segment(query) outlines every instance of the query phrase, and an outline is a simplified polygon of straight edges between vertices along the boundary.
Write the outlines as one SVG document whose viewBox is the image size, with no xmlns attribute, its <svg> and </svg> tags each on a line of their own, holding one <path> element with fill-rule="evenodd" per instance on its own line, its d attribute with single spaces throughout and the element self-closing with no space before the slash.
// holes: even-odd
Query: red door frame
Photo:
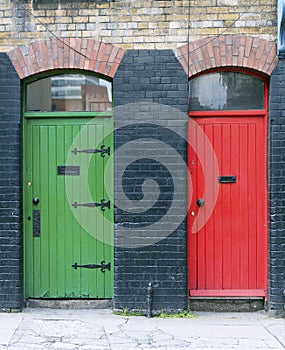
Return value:
<svg viewBox="0 0 285 350">
<path fill-rule="evenodd" d="M 195 121 L 195 118 L 210 118 L 214 121 L 217 118 L 224 118 L 224 119 L 236 117 L 248 117 L 249 115 L 252 117 L 262 117 L 264 125 L 264 139 L 265 145 L 264 149 L 266 153 L 264 158 L 267 159 L 268 152 L 266 143 L 267 137 L 268 113 L 268 86 L 266 77 L 262 76 L 258 74 L 240 69 L 234 69 L 226 68 L 228 69 L 211 70 L 211 72 L 224 71 L 238 72 L 252 75 L 264 81 L 264 110 L 233 110 L 205 111 L 189 111 L 188 115 L 191 120 Z M 215 290 L 204 290 L 196 291 L 192 289 L 190 293 L 190 273 L 188 272 L 188 296 L 193 297 L 197 296 L 202 297 L 236 297 L 240 296 L 253 297 L 263 297 L 267 300 L 267 293 L 268 285 L 265 290 L 247 290 L 246 292 L 243 290 L 228 290 L 216 292 Z M 193 192 L 193 187 L 189 185 L 188 196 L 190 203 L 188 213 L 188 242 L 187 246 L 188 262 L 188 270 L 191 264 L 189 262 L 191 256 L 190 235 L 191 229 L 192 231 L 193 218 L 192 214 L 197 212 L 197 194 Z M 265 198 L 265 204 L 264 221 L 266 238 L 268 236 L 267 214 L 268 210 L 267 197 Z M 195 183 L 194 172 L 191 175 L 191 170 L 189 168 L 188 177 L 189 175 L 188 183 Z M 264 275 L 265 281 L 268 281 L 268 263 L 266 265 L 266 271 L 264 271 Z M 268 262 L 268 248 L 267 239 L 264 239 L 266 243 L 265 249 L 267 253 L 266 260 Z M 188 146 L 188 156 L 189 157 L 191 146 L 189 141 Z M 265 197 L 267 195 L 267 188 L 264 188 Z M 188 158 L 188 167 L 190 168 L 190 159 Z M 210 72 L 200 73 L 199 75 L 204 75 Z M 267 187 L 267 179 L 265 179 L 265 187 Z M 190 133 L 188 129 L 188 140 Z M 265 174 L 268 172 L 265 168 Z M 190 187 L 191 187 L 191 194 L 190 191 Z M 189 123 L 190 128 L 191 123 Z"/>
</svg>

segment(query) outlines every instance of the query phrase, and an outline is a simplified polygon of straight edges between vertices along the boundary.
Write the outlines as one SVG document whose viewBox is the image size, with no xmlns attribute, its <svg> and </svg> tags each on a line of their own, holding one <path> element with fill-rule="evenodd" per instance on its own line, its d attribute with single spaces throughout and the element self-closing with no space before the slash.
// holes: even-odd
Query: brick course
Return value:
<svg viewBox="0 0 285 350">
<path fill-rule="evenodd" d="M 282 294 L 283 289 L 285 289 L 285 221 L 284 213 L 285 205 L 285 140 L 285 106 L 284 102 L 285 84 L 285 60 L 280 60 L 275 70 L 273 71 L 270 82 L 270 104 L 269 108 L 270 120 L 269 124 L 270 132 L 270 143 L 269 172 L 270 176 L 269 199 L 269 227 L 270 231 L 269 252 L 269 305 L 270 309 L 275 310 L 282 311 L 285 304 L 285 298 Z"/>
<path fill-rule="evenodd" d="M 20 309 L 23 303 L 22 288 L 22 255 L 21 198 L 20 176 L 21 172 L 20 157 L 20 89 L 20 80 L 11 62 L 6 54 L 0 53 L 0 158 L 1 169 L 0 192 L 0 197 L 1 201 L 0 212 L 0 259 L 1 263 L 0 268 L 0 310 Z"/>
<path fill-rule="evenodd" d="M 119 203 L 115 210 L 115 277 L 114 308 L 119 309 L 147 309 L 146 296 L 148 282 L 154 283 L 153 302 L 153 310 L 172 310 L 187 309 L 187 264 L 186 243 L 187 233 L 185 220 L 187 204 L 184 185 L 187 181 L 187 173 L 177 163 L 178 156 L 171 158 L 169 148 L 177 153 L 183 160 L 183 164 L 186 165 L 187 127 L 187 95 L 188 81 L 187 76 L 171 50 L 133 50 L 126 53 L 114 78 L 115 128 L 115 203 Z M 144 180 L 151 179 L 157 183 L 159 196 L 155 203 L 138 214 L 120 208 L 120 188 L 123 184 L 125 194 L 136 206 L 135 201 L 150 197 L 150 202 L 154 195 L 151 185 L 142 188 Z M 120 154 L 120 147 L 126 146 L 136 140 L 136 146 L 130 146 L 129 150 Z M 174 186 L 175 180 L 182 184 L 181 192 Z M 119 174 L 125 164 L 126 168 L 121 180 Z M 173 232 L 166 235 L 167 229 L 173 227 Z M 131 154 L 139 154 L 133 161 Z M 174 174 L 169 170 L 175 166 Z M 173 197 L 174 192 L 178 198 Z M 176 229 L 176 223 L 180 223 Z"/>
<path fill-rule="evenodd" d="M 51 1 L 31 1 L 1 0 L 0 19 L 0 51 L 8 52 L 18 45 L 25 45 L 32 41 L 44 40 L 55 35 L 62 38 L 72 37 L 77 38 L 91 38 L 100 42 L 110 43 L 124 49 L 174 49 L 188 42 L 211 36 L 234 34 L 258 36 L 269 41 L 275 41 L 277 35 L 276 12 L 276 0 L 262 0 L 250 1 L 246 0 L 226 1 L 209 0 L 205 1 L 191 0 L 159 0 L 135 1 L 131 0 L 99 1 L 72 1 L 62 0 L 57 2 Z"/>
</svg>

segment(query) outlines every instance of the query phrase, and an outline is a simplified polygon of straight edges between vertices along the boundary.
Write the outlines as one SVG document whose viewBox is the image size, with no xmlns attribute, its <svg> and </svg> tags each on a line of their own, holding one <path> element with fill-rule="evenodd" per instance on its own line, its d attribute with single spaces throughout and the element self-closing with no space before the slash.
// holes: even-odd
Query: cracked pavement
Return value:
<svg viewBox="0 0 285 350">
<path fill-rule="evenodd" d="M 173 349 L 177 350 L 188 349 L 272 349 L 285 349 L 285 319 L 271 316 L 264 312 L 248 313 L 217 313 L 195 312 L 195 318 L 147 318 L 139 316 L 120 316 L 113 314 L 112 310 L 65 310 L 43 309 L 26 309 L 21 313 L 9 314 L 0 312 L 0 349 L 19 350 L 63 349 L 70 350 L 106 350 L 157 349 L 164 350 Z"/>
</svg>

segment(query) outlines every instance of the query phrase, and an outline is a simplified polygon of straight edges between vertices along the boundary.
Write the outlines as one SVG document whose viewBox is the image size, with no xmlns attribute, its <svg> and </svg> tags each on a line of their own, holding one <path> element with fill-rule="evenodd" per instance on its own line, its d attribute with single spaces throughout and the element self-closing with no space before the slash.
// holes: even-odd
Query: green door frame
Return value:
<svg viewBox="0 0 285 350">
<path fill-rule="evenodd" d="M 23 128 L 22 132 L 23 140 L 23 210 L 24 247 L 24 257 L 23 261 L 24 267 L 23 269 L 24 273 L 24 296 L 27 297 L 26 292 L 26 257 L 26 235 L 28 231 L 27 226 L 30 226 L 31 214 L 28 209 L 31 204 L 32 199 L 30 191 L 28 190 L 30 185 L 30 171 L 32 170 L 27 169 L 27 164 L 30 164 L 29 145 L 28 139 L 29 125 L 29 121 L 34 120 L 43 120 L 50 119 L 65 120 L 69 119 L 87 121 L 92 119 L 111 118 L 112 129 L 113 131 L 113 112 L 39 112 L 25 112 L 26 104 L 26 88 L 27 84 L 47 76 L 61 74 L 78 73 L 87 75 L 85 71 L 65 70 L 61 70 L 59 71 L 53 71 L 52 73 L 48 72 L 39 74 L 35 77 L 29 78 L 23 81 L 23 111 L 22 109 L 23 117 Z M 112 192 L 111 195 L 113 195 L 113 164 L 108 169 L 109 173 L 108 190 Z M 113 252 L 111 264 L 112 266 L 112 294 L 113 292 L 114 272 L 113 265 Z M 111 150 L 113 149 L 113 137 L 112 135 Z M 92 75 L 102 79 L 103 77 L 93 74 Z M 112 226 L 112 238 L 113 236 L 114 229 Z M 112 210 L 111 215 L 113 216 L 113 209 Z M 112 197 L 111 199 L 111 207 L 112 205 Z M 109 80 L 104 78 L 105 80 Z M 112 218 L 113 223 L 113 217 Z"/>
</svg>

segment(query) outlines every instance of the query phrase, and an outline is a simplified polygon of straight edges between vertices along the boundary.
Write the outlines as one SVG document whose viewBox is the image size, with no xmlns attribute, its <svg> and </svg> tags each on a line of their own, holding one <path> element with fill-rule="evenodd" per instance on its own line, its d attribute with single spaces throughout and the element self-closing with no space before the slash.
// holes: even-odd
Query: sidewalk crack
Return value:
<svg viewBox="0 0 285 350">
<path fill-rule="evenodd" d="M 262 325 L 265 330 L 282 346 L 282 348 L 285 348 L 285 343 L 282 342 L 284 341 L 280 341 L 277 336 L 264 325 Z M 285 342 L 285 339 L 284 340 Z"/>
</svg>

